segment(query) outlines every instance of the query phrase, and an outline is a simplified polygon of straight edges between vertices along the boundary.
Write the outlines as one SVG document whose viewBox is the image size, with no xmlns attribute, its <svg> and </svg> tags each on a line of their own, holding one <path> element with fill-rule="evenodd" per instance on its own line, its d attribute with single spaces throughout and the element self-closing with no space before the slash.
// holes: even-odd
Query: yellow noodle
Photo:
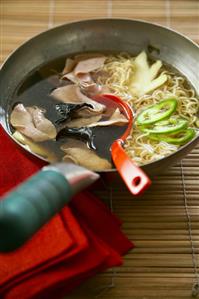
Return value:
<svg viewBox="0 0 199 299">
<path fill-rule="evenodd" d="M 168 71 L 163 66 L 159 73 L 166 74 L 168 79 L 161 87 L 149 94 L 145 94 L 139 98 L 133 95 L 129 87 L 130 78 L 132 77 L 135 71 L 134 58 L 124 53 L 117 55 L 109 55 L 102 70 L 107 76 L 102 75 L 98 77 L 98 83 L 105 85 L 115 94 L 119 96 L 131 105 L 136 115 L 144 107 L 157 103 L 163 99 L 170 97 L 176 97 L 178 101 L 178 105 L 175 114 L 187 119 L 190 127 L 196 127 L 196 123 L 198 119 L 197 115 L 199 108 L 199 101 L 194 90 L 187 85 L 186 79 L 178 74 Z M 134 126 L 130 135 L 127 139 L 125 146 L 127 153 L 140 165 L 149 163 L 162 158 L 175 152 L 178 148 L 178 146 L 172 145 L 165 142 L 151 140 L 137 128 Z"/>
</svg>

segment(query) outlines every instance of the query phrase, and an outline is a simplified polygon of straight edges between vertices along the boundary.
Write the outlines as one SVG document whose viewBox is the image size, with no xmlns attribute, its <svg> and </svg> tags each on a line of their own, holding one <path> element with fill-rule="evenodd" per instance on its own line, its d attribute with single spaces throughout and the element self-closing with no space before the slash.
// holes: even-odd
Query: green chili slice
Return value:
<svg viewBox="0 0 199 299">
<path fill-rule="evenodd" d="M 154 124 L 155 125 L 147 126 L 148 127 L 143 126 L 139 127 L 141 131 L 148 133 L 155 133 L 162 134 L 175 133 L 179 132 L 187 128 L 188 124 L 187 120 L 181 118 L 171 117 L 170 119 L 159 122 Z"/>
<path fill-rule="evenodd" d="M 163 141 L 169 143 L 177 145 L 183 145 L 190 141 L 195 135 L 196 133 L 194 129 L 190 128 L 187 129 L 181 132 L 176 135 L 171 135 L 153 134 L 149 134 L 149 136 L 148 137 L 153 140 L 159 141 Z"/>
<path fill-rule="evenodd" d="M 148 125 L 152 124 L 161 120 L 169 117 L 176 110 L 177 106 L 177 100 L 174 98 L 168 98 L 143 110 L 143 111 L 138 114 L 136 121 L 138 125 Z"/>
</svg>

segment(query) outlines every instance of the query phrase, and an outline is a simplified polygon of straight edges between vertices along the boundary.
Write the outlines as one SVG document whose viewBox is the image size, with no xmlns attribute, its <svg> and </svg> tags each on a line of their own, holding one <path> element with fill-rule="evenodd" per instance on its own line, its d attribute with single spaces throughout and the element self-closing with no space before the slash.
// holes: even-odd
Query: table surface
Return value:
<svg viewBox="0 0 199 299">
<path fill-rule="evenodd" d="M 77 299 L 101 298 L 106 299 L 185 299 L 191 298 L 192 283 L 195 277 L 188 230 L 188 225 L 185 204 L 187 199 L 189 213 L 191 218 L 193 243 L 196 253 L 196 262 L 199 262 L 199 147 L 196 147 L 181 163 L 176 165 L 160 176 L 155 178 L 151 189 L 138 199 L 133 199 L 123 186 L 119 185 L 98 191 L 98 195 L 110 204 L 113 210 L 124 222 L 123 227 L 124 231 L 135 244 L 136 248 L 125 257 L 123 266 L 98 275 L 81 286 L 72 294 L 64 298 Z M 120 17 L 146 20 L 162 24 L 182 32 L 196 42 L 199 42 L 199 0 L 146 0 L 142 1 L 130 0 L 75 0 L 71 1 L 65 0 L 0 0 L 1 40 L 1 55 L 0 59 L 1 64 L 9 54 L 24 41 L 40 32 L 59 24 L 72 20 L 99 17 Z"/>
</svg>

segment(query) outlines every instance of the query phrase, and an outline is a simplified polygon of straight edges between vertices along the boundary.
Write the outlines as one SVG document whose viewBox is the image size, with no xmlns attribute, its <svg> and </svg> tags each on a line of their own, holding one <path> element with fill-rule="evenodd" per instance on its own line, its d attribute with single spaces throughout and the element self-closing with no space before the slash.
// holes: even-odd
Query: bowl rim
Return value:
<svg viewBox="0 0 199 299">
<path fill-rule="evenodd" d="M 49 31 L 53 31 L 66 26 L 69 25 L 87 22 L 100 21 L 113 21 L 111 20 L 118 21 L 129 21 L 146 24 L 155 26 L 178 35 L 190 42 L 199 49 L 199 44 L 194 41 L 189 37 L 184 34 L 165 25 L 161 25 L 161 24 L 155 22 L 151 22 L 141 19 L 121 18 L 113 17 L 109 17 L 105 18 L 103 17 L 99 17 L 101 18 L 97 18 L 79 19 L 63 23 L 44 30 L 37 34 L 27 39 L 23 42 L 8 55 L 1 65 L 0 70 L 0 72 L 5 65 L 10 57 L 22 47 L 29 43 L 31 41 L 38 37 L 43 35 L 49 32 Z"/>
</svg>

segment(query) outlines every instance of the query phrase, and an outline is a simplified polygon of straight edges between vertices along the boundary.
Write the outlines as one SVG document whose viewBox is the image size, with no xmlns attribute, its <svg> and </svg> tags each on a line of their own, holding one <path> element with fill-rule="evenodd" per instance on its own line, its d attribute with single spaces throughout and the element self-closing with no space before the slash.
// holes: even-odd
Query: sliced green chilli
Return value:
<svg viewBox="0 0 199 299">
<path fill-rule="evenodd" d="M 157 122 L 161 120 L 169 117 L 176 110 L 177 106 L 177 100 L 174 98 L 168 98 L 143 110 L 143 111 L 138 114 L 136 121 L 138 125 L 149 125 Z"/>
<path fill-rule="evenodd" d="M 171 135 L 153 134 L 149 134 L 149 136 L 148 137 L 153 140 L 159 141 L 163 141 L 169 143 L 177 145 L 183 145 L 190 141 L 194 137 L 196 133 L 194 129 L 190 128 L 187 129 L 181 132 L 176 135 Z"/>
<path fill-rule="evenodd" d="M 170 119 L 159 122 L 154 124 L 154 125 L 146 127 L 141 125 L 140 130 L 147 133 L 155 133 L 162 134 L 175 133 L 179 132 L 187 128 L 188 124 L 187 120 L 180 118 L 171 117 Z"/>
</svg>

